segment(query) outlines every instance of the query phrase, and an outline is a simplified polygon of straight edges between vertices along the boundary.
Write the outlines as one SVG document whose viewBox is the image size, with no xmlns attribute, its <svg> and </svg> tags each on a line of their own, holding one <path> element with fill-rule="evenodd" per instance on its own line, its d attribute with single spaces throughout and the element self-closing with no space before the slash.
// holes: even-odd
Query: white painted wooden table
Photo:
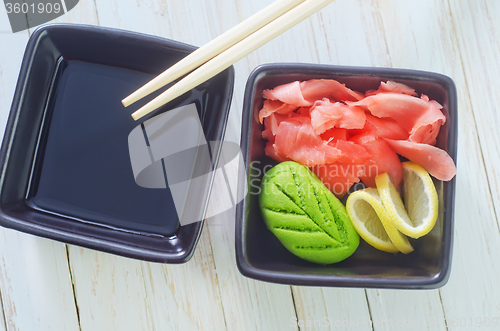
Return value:
<svg viewBox="0 0 500 331">
<path fill-rule="evenodd" d="M 310 330 L 307 324 L 316 321 L 316 329 L 335 329 L 342 324 L 353 330 L 447 330 L 500 329 L 491 326 L 492 317 L 500 318 L 500 233 L 499 229 L 500 197 L 500 55 L 500 0 L 338 0 L 330 6 L 237 63 L 233 102 L 227 132 L 227 140 L 239 142 L 240 124 L 244 85 L 251 70 L 260 64 L 271 62 L 295 62 L 411 68 L 439 72 L 452 77 L 457 85 L 459 97 L 459 148 L 453 262 L 449 283 L 439 290 L 421 291 L 293 287 L 250 280 L 240 275 L 235 264 L 233 214 L 229 212 L 207 222 L 192 261 L 182 265 L 164 265 L 137 261 L 44 239 L 0 228 L 0 330 L 88 330 Z M 81 0 L 76 8 L 55 21 L 100 25 L 132 30 L 174 39 L 196 45 L 202 45 L 271 2 L 262 0 Z M 29 36 L 28 31 L 12 34 L 5 11 L 0 7 L 0 127 L 5 126 L 25 45 Z"/>
</svg>

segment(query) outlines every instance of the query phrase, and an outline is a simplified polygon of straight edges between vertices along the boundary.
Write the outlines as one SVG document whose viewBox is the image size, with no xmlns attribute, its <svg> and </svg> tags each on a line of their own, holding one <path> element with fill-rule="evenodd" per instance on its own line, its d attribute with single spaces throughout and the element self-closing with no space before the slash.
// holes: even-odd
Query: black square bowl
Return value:
<svg viewBox="0 0 500 331">
<path fill-rule="evenodd" d="M 290 253 L 266 227 L 259 208 L 257 192 L 263 173 L 277 162 L 264 155 L 265 141 L 260 137 L 263 128 L 258 119 L 258 112 L 263 105 L 262 91 L 286 83 L 314 79 L 334 79 L 357 91 L 364 92 L 370 89 L 377 89 L 381 81 L 391 80 L 403 83 L 439 102 L 447 119 L 437 139 L 437 146 L 447 151 L 456 163 L 457 140 L 457 99 L 455 85 L 449 77 L 434 73 L 411 70 L 379 68 L 350 67 L 308 64 L 266 64 L 255 69 L 249 77 L 246 87 L 242 119 L 241 147 L 248 177 L 239 185 L 241 191 L 247 185 L 249 194 L 237 207 L 236 230 L 236 257 L 239 270 L 245 276 L 264 281 L 294 285 L 375 288 L 429 289 L 443 286 L 449 278 L 453 238 L 455 178 L 447 182 L 435 181 L 439 199 L 439 216 L 435 227 L 429 234 L 417 240 L 410 240 L 416 251 L 408 255 L 387 253 L 376 250 L 361 239 L 359 247 L 351 257 L 339 263 L 327 265 L 318 265 L 302 260 Z"/>
<path fill-rule="evenodd" d="M 44 26 L 33 33 L 26 48 L 0 154 L 1 175 L 0 180 L 0 225 L 47 238 L 138 259 L 168 263 L 181 263 L 190 260 L 201 232 L 203 221 L 180 226 L 169 189 L 149 189 L 138 186 L 134 181 L 128 147 L 128 134 L 141 123 L 134 121 L 129 115 L 161 92 L 127 108 L 122 107 L 120 100 L 193 51 L 195 47 L 162 38 L 102 27 L 63 24 Z M 223 141 L 232 94 L 235 70 L 231 67 L 161 108 L 156 113 L 195 103 L 207 142 Z M 212 162 L 217 163 L 220 152 L 219 144 L 213 144 Z"/>
</svg>

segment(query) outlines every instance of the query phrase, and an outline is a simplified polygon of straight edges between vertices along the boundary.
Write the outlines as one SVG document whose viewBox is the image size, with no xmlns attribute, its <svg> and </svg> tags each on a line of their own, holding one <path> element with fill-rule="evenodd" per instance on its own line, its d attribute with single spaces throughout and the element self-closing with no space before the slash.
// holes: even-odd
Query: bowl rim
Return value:
<svg viewBox="0 0 500 331">
<path fill-rule="evenodd" d="M 433 289 L 443 287 L 450 277 L 453 242 L 454 214 L 456 176 L 446 183 L 447 194 L 443 204 L 444 210 L 441 249 L 442 253 L 439 258 L 440 268 L 434 276 L 427 277 L 399 278 L 356 276 L 324 275 L 308 275 L 274 271 L 257 268 L 251 265 L 246 256 L 245 226 L 248 221 L 246 212 L 247 206 L 247 197 L 236 206 L 235 237 L 236 261 L 240 273 L 247 277 L 268 282 L 291 285 L 343 287 L 371 288 L 410 289 Z M 420 81 L 426 81 L 440 84 L 448 93 L 449 110 L 450 118 L 447 118 L 449 128 L 447 145 L 448 153 L 457 165 L 457 135 L 458 131 L 457 116 L 457 93 L 455 84 L 451 78 L 439 73 L 410 69 L 391 68 L 302 63 L 269 63 L 257 66 L 250 74 L 246 84 L 242 112 L 242 127 L 240 145 L 247 173 L 249 173 L 249 155 L 253 117 L 253 108 L 254 88 L 257 79 L 262 75 L 267 73 L 276 74 L 302 74 L 323 76 L 328 73 L 334 76 L 355 76 L 378 77 L 388 80 L 392 75 L 397 80 L 414 80 L 418 77 Z M 245 183 L 238 182 L 239 195 L 243 192 Z M 449 245 L 444 244 L 449 241 Z"/>
<path fill-rule="evenodd" d="M 166 48 L 186 52 L 191 52 L 196 49 L 196 46 L 165 38 L 121 29 L 99 26 L 81 24 L 51 23 L 38 27 L 32 34 L 26 46 L 17 81 L 0 151 L 0 197 L 3 192 L 4 181 L 10 158 L 12 142 L 16 131 L 17 118 L 21 110 L 23 101 L 25 97 L 24 90 L 30 74 L 34 56 L 40 39 L 47 31 L 58 30 L 76 31 L 132 41 L 153 43 L 157 48 Z M 192 257 L 204 224 L 204 220 L 189 225 L 191 228 L 183 246 L 180 252 L 167 252 L 160 249 L 152 249 L 142 246 L 135 245 L 131 242 L 124 243 L 111 240 L 103 240 L 92 236 L 87 233 L 73 232 L 68 229 L 63 230 L 41 224 L 37 224 L 8 215 L 0 204 L 0 225 L 7 228 L 66 243 L 140 260 L 164 263 L 185 263 Z M 219 129 L 220 141 L 224 139 L 234 87 L 234 66 L 227 68 L 228 74 L 228 79 L 223 93 L 224 97 L 221 103 L 221 107 L 224 111 L 221 122 L 223 126 Z M 169 237 L 163 237 L 167 241 L 176 240 L 178 232 Z M 217 164 L 219 160 L 220 151 L 212 155 Z M 99 225 L 93 224 L 90 226 L 99 227 Z"/>
</svg>

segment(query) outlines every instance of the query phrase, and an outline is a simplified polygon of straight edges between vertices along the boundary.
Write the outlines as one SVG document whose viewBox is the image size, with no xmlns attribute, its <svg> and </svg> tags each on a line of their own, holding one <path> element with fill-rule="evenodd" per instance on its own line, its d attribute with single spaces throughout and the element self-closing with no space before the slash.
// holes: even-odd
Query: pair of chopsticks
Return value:
<svg viewBox="0 0 500 331">
<path fill-rule="evenodd" d="M 150 94 L 194 69 L 195 70 L 138 110 L 132 114 L 133 119 L 137 120 L 209 79 L 226 69 L 236 62 L 274 38 L 294 26 L 332 2 L 333 0 L 278 0 L 273 3 L 187 56 L 136 91 L 121 101 L 126 107 Z"/>
</svg>

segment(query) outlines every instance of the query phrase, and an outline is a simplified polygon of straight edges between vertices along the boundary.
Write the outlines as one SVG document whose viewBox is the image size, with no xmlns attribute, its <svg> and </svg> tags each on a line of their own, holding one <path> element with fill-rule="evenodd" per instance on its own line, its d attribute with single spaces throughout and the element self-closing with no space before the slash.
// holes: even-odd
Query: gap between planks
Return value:
<svg viewBox="0 0 500 331">
<path fill-rule="evenodd" d="M 226 331 L 228 331 L 228 327 L 226 317 L 226 313 L 224 307 L 222 303 L 222 296 L 219 279 L 219 275 L 218 275 L 216 266 L 215 262 L 215 260 L 213 264 L 214 268 L 215 279 L 217 283 L 217 289 L 219 298 L 221 298 L 221 308 L 225 327 Z M 210 253 L 212 256 L 213 259 L 214 257 L 213 247 L 212 245 L 210 233 L 209 228 L 207 225 L 204 230 L 207 231 L 207 235 L 209 240 Z M 229 184 L 226 182 L 226 184 L 229 188 Z M 225 176 L 226 181 L 228 181 L 226 176 Z"/>
<path fill-rule="evenodd" d="M 367 305 L 369 316 L 370 320 L 373 321 L 373 318 L 371 310 L 370 303 L 368 297 L 367 289 L 364 289 L 365 297 Z M 373 323 L 370 323 L 372 331 L 374 331 L 374 327 Z"/>
<path fill-rule="evenodd" d="M 66 255 L 68 268 L 69 275 L 72 289 L 72 291 L 74 302 L 77 318 L 78 326 L 79 330 L 82 331 L 80 317 L 79 308 L 77 300 L 75 287 L 72 270 L 71 269 L 71 265 L 69 253 L 69 245 L 64 243 L 64 247 Z"/>
<path fill-rule="evenodd" d="M 2 291 L 0 288 L 0 308 L 2 311 L 2 316 L 1 314 L 0 319 L 3 319 L 3 323 L 2 324 L 4 328 L 5 331 L 7 331 L 8 330 L 6 316 L 3 303 Z"/>
</svg>

